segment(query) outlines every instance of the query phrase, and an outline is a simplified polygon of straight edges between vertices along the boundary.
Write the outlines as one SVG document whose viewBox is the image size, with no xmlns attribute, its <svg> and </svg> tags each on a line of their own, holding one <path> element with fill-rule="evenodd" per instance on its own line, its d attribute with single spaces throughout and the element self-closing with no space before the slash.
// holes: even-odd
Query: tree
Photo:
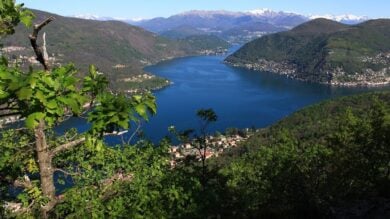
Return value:
<svg viewBox="0 0 390 219">
<path fill-rule="evenodd" d="M 23 192 L 19 193 L 18 198 L 24 205 L 24 212 L 39 209 L 42 218 L 46 218 L 56 205 L 61 202 L 64 197 L 56 191 L 55 184 L 58 179 L 54 179 L 56 174 L 61 173 L 67 175 L 83 174 L 97 168 L 85 163 L 81 160 L 77 162 L 64 155 L 78 147 L 87 148 L 90 153 L 94 153 L 103 160 L 104 143 L 103 138 L 107 135 L 113 135 L 130 128 L 130 121 L 147 120 L 149 115 L 156 113 L 155 97 L 148 93 L 136 95 L 129 98 L 122 94 L 117 94 L 107 90 L 107 81 L 101 73 L 92 65 L 89 70 L 89 75 L 80 81 L 76 76 L 77 71 L 73 65 L 67 65 L 52 69 L 47 62 L 46 48 L 37 44 L 39 31 L 55 19 L 50 17 L 39 23 L 34 25 L 32 33 L 29 38 L 37 59 L 43 65 L 43 70 L 32 70 L 25 72 L 14 66 L 9 66 L 4 57 L 0 65 L 0 117 L 18 116 L 20 118 L 25 118 L 25 127 L 17 130 L 8 130 L 3 133 L 3 140 L 9 140 L 9 142 L 2 141 L 1 148 L 5 153 L 0 161 L 1 175 L 0 182 L 22 188 Z M 2 35 L 13 33 L 15 25 L 21 21 L 26 24 L 31 24 L 32 13 L 22 8 L 23 5 L 17 5 L 11 0 L 2 0 L 0 4 L 1 18 L 0 23 Z M 79 116 L 88 114 L 88 120 L 92 125 L 90 130 L 83 134 L 67 133 L 63 136 L 58 136 L 51 130 L 54 126 L 73 116 Z M 106 184 L 121 179 L 127 179 L 126 174 L 113 167 L 107 176 Z M 62 164 L 74 173 L 59 168 L 56 164 Z M 23 164 L 28 164 L 26 168 L 22 167 Z M 15 169 L 9 171 L 10 166 Z"/>
<path fill-rule="evenodd" d="M 213 109 L 202 109 L 198 110 L 196 114 L 199 117 L 200 127 L 197 134 L 195 129 L 189 129 L 181 132 L 177 132 L 174 127 L 170 127 L 169 130 L 171 132 L 182 142 L 189 143 L 196 150 L 201 162 L 201 181 L 203 188 L 206 186 L 207 172 L 207 168 L 206 161 L 208 154 L 209 144 L 207 139 L 209 134 L 207 129 L 208 129 L 210 124 L 217 121 L 217 116 Z"/>
<path fill-rule="evenodd" d="M 207 140 L 208 134 L 207 129 L 211 122 L 216 122 L 218 117 L 212 109 L 201 109 L 197 111 L 197 115 L 200 119 L 200 131 L 199 135 L 195 139 L 195 143 L 194 147 L 199 151 L 200 159 L 201 157 L 202 169 L 202 183 L 204 187 L 206 183 L 206 173 L 207 169 L 206 165 L 207 153 L 208 145 Z"/>
<path fill-rule="evenodd" d="M 14 27 L 20 23 L 18 22 L 21 22 L 27 26 L 31 26 L 33 15 L 30 11 L 23 9 L 23 4 L 15 4 L 13 0 L 1 0 L 0 3 L 0 36 L 3 36 L 14 33 Z"/>
</svg>

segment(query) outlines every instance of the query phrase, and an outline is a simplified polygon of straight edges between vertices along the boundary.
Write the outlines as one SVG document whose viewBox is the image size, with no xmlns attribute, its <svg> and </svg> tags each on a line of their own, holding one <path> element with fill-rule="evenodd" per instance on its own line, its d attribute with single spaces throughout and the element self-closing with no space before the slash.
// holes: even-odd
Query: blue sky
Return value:
<svg viewBox="0 0 390 219">
<path fill-rule="evenodd" d="M 217 10 L 244 11 L 262 8 L 267 8 L 278 11 L 285 11 L 294 12 L 306 15 L 318 15 L 331 14 L 335 15 L 346 14 L 352 14 L 361 16 L 365 15 L 371 18 L 390 17 L 390 0 L 17 0 L 18 3 L 24 3 L 28 7 L 47 11 L 67 16 L 88 14 L 93 15 L 114 17 L 127 18 L 149 18 L 161 16 L 165 17 L 182 12 L 190 10 Z"/>
</svg>

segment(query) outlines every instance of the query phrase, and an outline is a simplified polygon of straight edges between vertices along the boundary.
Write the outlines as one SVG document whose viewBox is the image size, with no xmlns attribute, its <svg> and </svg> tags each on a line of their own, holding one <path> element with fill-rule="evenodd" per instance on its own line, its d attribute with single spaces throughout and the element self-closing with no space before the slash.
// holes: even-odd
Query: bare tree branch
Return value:
<svg viewBox="0 0 390 219">
<path fill-rule="evenodd" d="M 86 138 L 84 137 L 81 138 L 67 143 L 66 143 L 59 146 L 55 148 L 51 151 L 51 156 L 53 157 L 64 151 L 68 150 L 85 142 Z"/>
<path fill-rule="evenodd" d="M 111 133 L 105 133 L 102 135 L 107 136 L 121 136 L 126 133 L 128 133 L 128 130 L 125 130 L 120 132 L 116 131 L 115 131 Z"/>
<path fill-rule="evenodd" d="M 44 32 L 42 37 L 43 43 L 42 47 L 43 55 L 44 60 L 48 61 L 49 57 L 47 52 L 46 43 L 46 32 Z"/>
<path fill-rule="evenodd" d="M 13 184 L 15 187 L 24 188 L 28 189 L 33 187 L 33 185 L 28 176 L 26 174 L 23 179 L 19 179 L 15 180 Z"/>
<path fill-rule="evenodd" d="M 100 181 L 101 185 L 108 186 L 112 185 L 115 181 L 130 182 L 133 178 L 134 175 L 130 173 L 126 174 L 121 172 L 119 172 L 106 179 Z"/>
<path fill-rule="evenodd" d="M 42 47 L 38 46 L 37 41 L 38 34 L 41 29 L 55 19 L 51 16 L 43 21 L 43 22 L 34 25 L 34 28 L 32 33 L 29 37 L 31 45 L 36 55 L 36 59 L 43 65 L 45 71 L 49 71 L 50 69 L 48 64 L 48 60 L 45 59 L 43 49 L 42 51 Z"/>
<path fill-rule="evenodd" d="M 137 128 L 136 129 L 129 138 L 127 142 L 128 146 L 131 142 L 131 141 L 138 132 L 141 127 L 141 122 L 138 122 L 137 124 Z"/>
<path fill-rule="evenodd" d="M 29 130 L 28 128 L 22 127 L 20 128 L 18 128 L 12 129 L 16 132 Z M 32 143 L 30 144 L 32 144 L 36 143 L 34 142 Z"/>
<path fill-rule="evenodd" d="M 54 171 L 62 172 L 64 175 L 69 176 L 75 176 L 80 174 L 75 173 L 71 173 L 59 168 L 55 168 Z"/>
<path fill-rule="evenodd" d="M 86 141 L 86 137 L 82 137 L 78 139 L 61 145 L 55 148 L 50 152 L 52 157 L 53 157 L 64 151 L 69 150 L 74 147 L 79 145 L 85 142 Z M 127 130 L 120 132 L 116 132 L 116 131 L 112 133 L 104 133 L 103 137 L 104 136 L 120 136 L 128 132 Z"/>
<path fill-rule="evenodd" d="M 78 134 L 76 132 L 74 135 L 69 138 L 65 137 L 67 136 L 65 134 L 64 137 L 67 142 L 72 141 L 76 138 Z"/>
</svg>

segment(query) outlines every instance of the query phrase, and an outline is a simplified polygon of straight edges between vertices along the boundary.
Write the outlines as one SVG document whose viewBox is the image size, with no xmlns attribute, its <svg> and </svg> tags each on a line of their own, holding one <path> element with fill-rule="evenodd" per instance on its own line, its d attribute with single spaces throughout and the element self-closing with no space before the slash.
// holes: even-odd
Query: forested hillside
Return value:
<svg viewBox="0 0 390 219">
<path fill-rule="evenodd" d="M 86 20 L 61 16 L 41 11 L 33 10 L 35 17 L 35 22 L 39 22 L 50 16 L 55 17 L 55 25 L 48 26 L 40 35 L 46 32 L 46 40 L 47 50 L 49 54 L 50 62 L 56 65 L 72 62 L 85 74 L 90 64 L 95 63 L 98 68 L 108 76 L 110 81 L 115 84 L 115 88 L 129 89 L 133 88 L 131 82 L 135 76 L 145 73 L 143 67 L 164 60 L 183 56 L 201 54 L 206 50 L 215 51 L 222 45 L 225 50 L 229 44 L 222 43 L 202 45 L 198 45 L 199 42 L 195 42 L 184 40 L 177 41 L 158 36 L 141 28 L 117 21 L 100 21 Z M 19 24 L 14 34 L 2 40 L 5 53 L 11 58 L 25 66 L 35 62 L 29 42 L 28 37 L 32 30 Z M 164 85 L 165 81 L 158 78 L 154 78 L 151 80 L 144 80 L 145 87 L 156 87 Z"/>
<path fill-rule="evenodd" d="M 374 217 L 385 218 L 389 216 L 390 190 L 389 166 L 390 154 L 390 92 L 378 92 L 339 98 L 335 100 L 330 100 L 306 108 L 289 116 L 271 127 L 260 130 L 239 148 L 233 150 L 221 157 L 214 160 L 223 183 L 222 194 L 230 194 L 220 200 L 225 203 L 227 215 L 232 215 L 250 217 L 289 217 L 293 215 L 297 217 L 315 217 L 338 218 L 353 217 L 370 218 Z"/>
<path fill-rule="evenodd" d="M 268 71 L 284 75 L 301 80 L 338 85 L 358 85 L 385 84 L 390 82 L 390 36 L 390 19 L 369 20 L 363 23 L 351 26 L 324 19 L 316 19 L 302 24 L 291 30 L 262 37 L 247 44 L 226 59 L 226 62 L 236 66 L 240 66 L 262 71 Z"/>
</svg>

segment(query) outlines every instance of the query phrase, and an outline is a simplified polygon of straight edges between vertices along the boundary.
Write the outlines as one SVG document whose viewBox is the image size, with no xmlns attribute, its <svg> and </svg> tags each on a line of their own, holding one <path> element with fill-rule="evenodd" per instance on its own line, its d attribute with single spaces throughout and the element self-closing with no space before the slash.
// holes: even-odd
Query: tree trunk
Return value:
<svg viewBox="0 0 390 219">
<path fill-rule="evenodd" d="M 55 203 L 55 189 L 53 177 L 53 173 L 54 173 L 52 165 L 52 158 L 47 144 L 45 135 L 44 131 L 45 127 L 45 123 L 42 119 L 39 124 L 34 131 L 36 142 L 36 148 L 39 165 L 39 169 L 41 185 L 42 192 L 45 198 L 48 198 L 48 203 L 41 207 L 41 218 L 48 218 L 48 212 L 54 207 Z"/>
</svg>

